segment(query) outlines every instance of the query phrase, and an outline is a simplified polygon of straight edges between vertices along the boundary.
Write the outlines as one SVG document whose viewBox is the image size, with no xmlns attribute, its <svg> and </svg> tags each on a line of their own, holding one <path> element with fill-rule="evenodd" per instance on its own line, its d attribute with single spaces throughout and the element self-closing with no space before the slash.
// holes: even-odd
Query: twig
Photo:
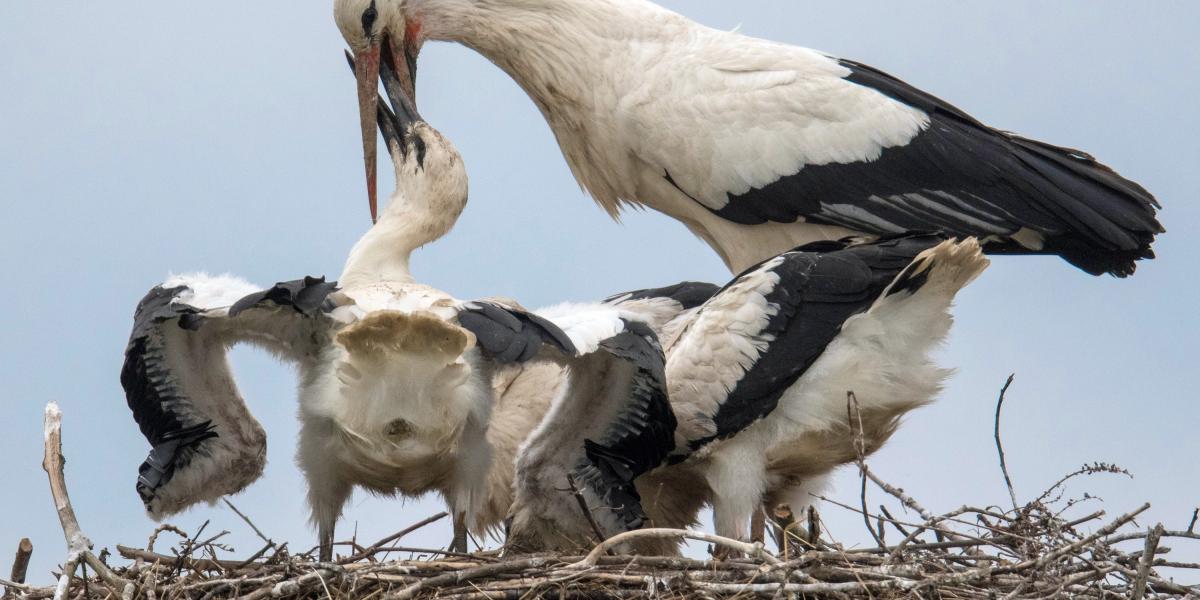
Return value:
<svg viewBox="0 0 1200 600">
<path fill-rule="evenodd" d="M 1147 583 L 1154 560 L 1158 545 L 1164 530 L 1161 522 L 1149 532 L 1146 538 L 1144 549 L 1138 568 L 1132 596 L 1130 600 L 1142 600 L 1145 595 Z"/>
<path fill-rule="evenodd" d="M 240 563 L 232 570 L 240 570 L 250 565 L 262 557 L 276 545 L 272 542 L 268 541 L 268 543 L 258 551 L 245 560 Z"/>
<path fill-rule="evenodd" d="M 338 564 L 344 564 L 356 562 L 376 553 L 385 546 L 413 532 L 449 516 L 448 512 L 441 512 L 387 537 L 380 540 L 362 552 L 355 554 L 350 557 L 340 560 Z"/>
<path fill-rule="evenodd" d="M 576 484 L 575 478 L 571 473 L 567 473 L 566 477 L 570 490 L 574 497 L 581 511 L 595 534 L 597 538 L 597 543 L 603 543 L 607 538 L 597 522 L 587 504 L 586 500 Z"/>
<path fill-rule="evenodd" d="M 67 600 L 70 590 L 70 584 L 75 572 L 81 561 L 81 557 L 78 553 L 72 552 L 64 565 L 57 585 L 53 596 L 54 600 Z"/>
<path fill-rule="evenodd" d="M 853 436 L 853 442 L 856 453 L 855 461 L 860 471 L 860 499 L 862 510 L 863 521 L 866 528 L 879 547 L 887 546 L 878 531 L 871 525 L 867 503 L 867 469 L 865 461 L 865 439 L 859 406 L 854 391 L 847 391 L 847 415 L 848 425 Z"/>
<path fill-rule="evenodd" d="M 243 513 L 227 498 L 223 497 L 222 501 L 253 530 L 256 535 L 261 539 L 270 547 L 274 547 L 274 543 L 273 540 L 264 535 L 260 529 L 256 526 L 250 518 Z"/>
<path fill-rule="evenodd" d="M 910 532 L 903 527 L 888 510 L 885 505 L 880 505 L 880 510 L 882 514 L 893 526 L 900 534 L 907 537 Z"/>
<path fill-rule="evenodd" d="M 1090 521 L 1103 517 L 1107 512 L 1103 510 L 1099 510 L 1095 512 L 1083 517 L 1076 519 L 1065 524 L 1063 528 L 1073 528 Z"/>
<path fill-rule="evenodd" d="M 61 424 L 62 414 L 56 403 L 51 402 L 46 406 L 45 413 L 44 442 L 45 442 L 43 468 L 48 475 L 52 495 L 63 533 L 70 552 L 81 553 L 89 551 L 92 545 L 89 539 L 82 533 L 70 501 L 65 482 L 64 467 L 64 458 L 62 454 L 61 435 Z"/>
<path fill-rule="evenodd" d="M 1191 520 L 1187 529 L 1187 533 L 1194 533 L 1195 527 L 1200 516 L 1200 508 L 1196 508 L 1193 513 Z"/>
<path fill-rule="evenodd" d="M 762 543 L 752 544 L 719 536 L 694 531 L 660 528 L 649 528 L 621 533 L 596 546 L 584 559 L 570 566 L 579 569 L 594 567 L 600 557 L 606 553 L 609 549 L 636 539 L 647 538 L 683 538 L 715 544 L 766 562 L 770 564 L 779 564 L 778 559 L 766 551 Z"/>
<path fill-rule="evenodd" d="M 176 565 L 176 576 L 181 575 L 183 567 L 183 562 L 185 558 L 190 558 L 196 546 L 196 541 L 211 522 L 207 519 L 200 527 L 192 537 L 185 541 L 178 554 Z"/>
<path fill-rule="evenodd" d="M 91 553 L 92 543 L 82 532 L 70 501 L 65 480 L 65 459 L 62 453 L 62 413 L 57 404 L 52 402 L 46 405 L 44 417 L 44 449 L 43 468 L 47 473 L 53 498 L 69 551 L 69 556 L 60 579 L 55 598 L 64 598 L 69 591 L 70 582 L 76 568 L 82 564 L 90 565 L 101 578 L 123 596 L 132 593 L 133 584 L 114 574 L 111 569 Z"/>
<path fill-rule="evenodd" d="M 540 569 L 551 563 L 551 559 L 544 557 L 539 557 L 528 559 L 487 565 L 425 579 L 400 591 L 393 597 L 397 600 L 406 600 L 413 597 L 422 590 L 435 588 L 449 584 L 456 584 L 481 578 L 516 571 L 521 571 L 531 568 Z"/>
<path fill-rule="evenodd" d="M 1019 511 L 1019 506 L 1006 463 L 1006 459 L 1001 440 L 1000 431 L 1001 412 L 1007 392 L 1015 378 L 1015 374 L 1010 374 L 1006 382 L 1000 391 L 996 407 L 994 423 L 994 437 L 1002 472 L 1013 507 L 1014 511 Z"/>
<path fill-rule="evenodd" d="M 1052 494 L 1070 480 L 1081 475 L 1091 475 L 1105 473 L 1126 475 L 1132 479 L 1133 475 L 1128 471 L 1116 465 L 1101 462 L 1097 462 L 1092 464 L 1085 464 L 1081 468 L 1066 475 L 1056 482 L 1034 501 L 1034 503 L 1041 503 L 1047 499 Z"/>
<path fill-rule="evenodd" d="M 414 554 L 420 554 L 437 555 L 475 560 L 485 562 L 498 562 L 498 559 L 478 554 L 463 553 L 445 550 L 402 546 L 390 546 L 377 549 L 377 552 L 404 552 Z"/>
<path fill-rule="evenodd" d="M 175 526 L 170 524 L 163 524 L 158 526 L 148 540 L 146 550 L 150 552 L 154 552 L 154 546 L 161 533 L 166 532 L 174 533 L 184 539 L 190 539 L 191 536 L 182 530 Z"/>
</svg>

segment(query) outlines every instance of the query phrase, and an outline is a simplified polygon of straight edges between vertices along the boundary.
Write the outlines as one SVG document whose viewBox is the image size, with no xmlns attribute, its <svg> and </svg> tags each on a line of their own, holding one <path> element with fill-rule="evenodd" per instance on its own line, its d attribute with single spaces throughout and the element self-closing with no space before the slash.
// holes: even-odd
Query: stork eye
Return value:
<svg viewBox="0 0 1200 600">
<path fill-rule="evenodd" d="M 366 36 L 371 37 L 373 31 L 373 27 L 378 17 L 378 12 L 375 0 L 372 0 L 370 5 L 364 12 L 362 16 L 362 25 Z"/>
</svg>

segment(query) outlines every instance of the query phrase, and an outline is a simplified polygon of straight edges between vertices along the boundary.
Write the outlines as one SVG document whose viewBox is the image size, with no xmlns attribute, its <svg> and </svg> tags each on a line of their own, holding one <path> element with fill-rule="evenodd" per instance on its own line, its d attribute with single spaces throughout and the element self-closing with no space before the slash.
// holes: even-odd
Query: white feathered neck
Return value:
<svg viewBox="0 0 1200 600">
<path fill-rule="evenodd" d="M 467 176 L 463 162 L 455 147 L 437 131 L 422 122 L 414 126 L 411 137 L 419 136 L 424 143 L 424 151 L 420 152 L 411 146 L 406 154 L 394 158 L 396 177 L 396 191 L 381 213 L 379 220 L 355 245 L 349 255 L 339 283 L 344 290 L 382 282 L 409 283 L 414 282 L 409 265 L 413 251 L 444 236 L 452 229 L 467 203 Z"/>
<path fill-rule="evenodd" d="M 625 99 L 636 97 L 637 90 L 629 90 L 629 72 L 644 72 L 644 65 L 661 58 L 663 52 L 704 28 L 678 14 L 644 0 L 405 0 L 398 14 L 413 21 L 407 25 L 424 39 L 457 42 L 476 50 L 509 74 L 535 102 L 552 128 L 576 178 L 615 219 L 623 202 L 633 199 L 633 172 L 624 145 L 611 137 L 619 134 L 613 116 Z"/>
</svg>

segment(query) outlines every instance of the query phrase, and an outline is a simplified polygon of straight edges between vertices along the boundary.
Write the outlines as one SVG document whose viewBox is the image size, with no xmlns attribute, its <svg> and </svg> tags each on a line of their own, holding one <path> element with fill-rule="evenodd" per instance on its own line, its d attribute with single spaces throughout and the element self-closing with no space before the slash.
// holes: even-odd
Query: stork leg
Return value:
<svg viewBox="0 0 1200 600">
<path fill-rule="evenodd" d="M 322 523 L 319 527 L 319 562 L 332 562 L 333 558 L 334 526 L 332 524 L 326 525 Z"/>
<path fill-rule="evenodd" d="M 752 514 L 750 528 L 750 537 L 752 542 L 763 543 L 765 540 L 765 513 L 763 507 L 759 506 Z"/>
<path fill-rule="evenodd" d="M 456 512 L 453 521 L 453 538 L 450 545 L 449 552 L 468 553 L 466 516 L 466 512 Z"/>
<path fill-rule="evenodd" d="M 750 537 L 749 522 L 755 514 L 761 513 L 764 500 L 765 476 L 764 451 L 760 450 L 754 440 L 739 444 L 739 438 L 734 438 L 717 454 L 712 457 L 704 475 L 713 493 L 712 505 L 714 528 L 717 535 L 742 541 L 748 541 Z"/>
</svg>

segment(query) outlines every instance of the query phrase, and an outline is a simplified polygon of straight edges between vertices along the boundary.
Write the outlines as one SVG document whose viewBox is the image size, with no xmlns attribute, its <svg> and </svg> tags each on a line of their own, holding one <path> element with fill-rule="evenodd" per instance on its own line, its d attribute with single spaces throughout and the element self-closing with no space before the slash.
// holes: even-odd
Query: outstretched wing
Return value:
<svg viewBox="0 0 1200 600">
<path fill-rule="evenodd" d="M 662 464 L 674 445 L 675 421 L 667 398 L 664 374 L 665 360 L 653 329 L 616 307 L 604 305 L 562 305 L 534 314 L 490 303 L 473 303 L 458 320 L 477 335 L 480 347 L 496 359 L 528 358 L 551 359 L 566 367 L 567 384 L 552 403 L 549 411 L 522 447 L 518 460 L 512 531 L 514 539 L 537 540 L 533 544 L 545 544 L 549 538 L 563 536 L 581 543 L 592 535 L 589 522 L 567 490 L 574 481 L 597 522 L 611 534 L 640 526 L 645 517 L 633 481 L 641 474 Z"/>
<path fill-rule="evenodd" d="M 910 231 L 939 231 L 952 236 L 977 236 L 997 252 L 1057 254 L 1090 273 L 1132 274 L 1135 260 L 1154 257 L 1149 245 L 1163 229 L 1156 219 L 1157 202 L 1146 190 L 1082 152 L 1038 142 L 988 127 L 950 104 L 869 66 L 829 57 L 812 51 L 723 34 L 706 38 L 709 44 L 692 56 L 704 62 L 683 70 L 673 62 L 646 76 L 664 88 L 631 109 L 627 135 L 641 159 L 661 169 L 664 177 L 684 194 L 722 218 L 741 224 L 812 222 L 873 234 L 894 234 Z"/>
<path fill-rule="evenodd" d="M 914 235 L 855 245 L 848 242 L 823 242 L 802 247 L 761 263 L 736 278 L 699 309 L 669 354 L 666 371 L 672 401 L 679 423 L 672 461 L 679 461 L 713 441 L 732 436 L 772 412 L 785 391 L 800 378 L 838 334 L 846 320 L 869 309 L 891 284 L 893 292 L 922 283 L 902 275 L 919 253 L 943 241 L 937 235 Z"/>
<path fill-rule="evenodd" d="M 226 361 L 227 348 L 240 341 L 254 342 L 292 360 L 304 360 L 326 322 L 324 315 L 336 285 L 314 278 L 282 283 L 265 290 L 233 277 L 177 276 L 152 289 L 138 305 L 120 377 L 132 415 L 153 448 L 139 469 L 137 490 L 151 515 L 157 518 L 175 513 L 201 501 L 211 501 L 244 488 L 261 474 L 265 458 L 265 433 L 244 405 Z"/>
</svg>

